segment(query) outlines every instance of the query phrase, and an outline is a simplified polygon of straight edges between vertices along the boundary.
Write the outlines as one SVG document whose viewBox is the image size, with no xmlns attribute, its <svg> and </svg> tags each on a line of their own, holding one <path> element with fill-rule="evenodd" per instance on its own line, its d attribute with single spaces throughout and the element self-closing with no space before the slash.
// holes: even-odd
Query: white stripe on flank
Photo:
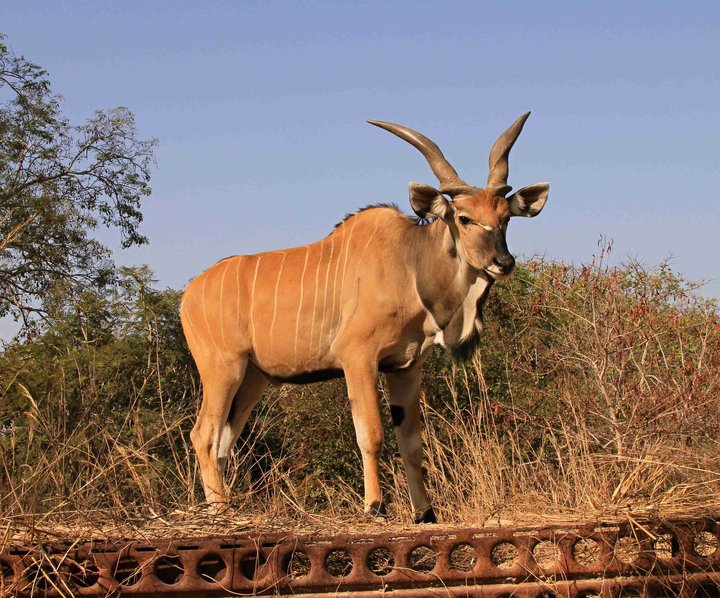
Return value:
<svg viewBox="0 0 720 598">
<path fill-rule="evenodd" d="M 191 317 L 190 312 L 183 298 L 183 302 L 181 306 L 181 310 L 183 310 L 186 318 L 189 325 L 192 330 L 195 341 L 204 346 L 205 344 L 202 339 L 202 338 L 199 334 L 197 329 Z"/>
<path fill-rule="evenodd" d="M 236 295 L 237 293 L 236 302 L 236 326 L 235 330 L 236 334 L 236 342 L 239 342 L 239 334 L 240 312 L 240 264 L 242 260 L 242 257 L 237 257 L 236 260 L 237 265 L 236 270 Z"/>
<path fill-rule="evenodd" d="M 256 266 L 254 274 L 252 288 L 251 292 L 250 315 L 250 319 L 252 335 L 252 339 L 251 341 L 257 352 L 257 344 L 255 334 L 255 328 L 253 311 L 254 307 L 254 299 L 256 283 L 258 272 L 259 267 L 262 256 L 256 256 Z"/>
<path fill-rule="evenodd" d="M 335 309 L 337 293 L 337 278 L 340 262 L 342 256 L 343 248 L 342 244 L 344 240 L 344 230 L 342 230 L 343 236 L 340 242 L 341 246 L 340 251 L 337 258 L 332 290 L 333 296 L 332 310 L 331 314 L 330 327 L 334 326 L 335 320 Z M 340 227 L 342 229 L 345 227 Z"/>
<path fill-rule="evenodd" d="M 222 339 L 223 345 L 227 350 L 227 345 L 225 337 L 224 326 L 223 308 L 224 288 L 224 281 L 229 265 L 229 259 L 227 262 L 221 278 L 220 293 L 220 307 L 219 305 L 220 318 L 221 337 Z"/>
<path fill-rule="evenodd" d="M 342 315 L 343 304 L 344 290 L 344 286 L 347 268 L 347 264 L 349 251 L 349 246 L 355 226 L 357 222 L 357 218 L 353 218 L 353 224 L 351 228 L 349 236 L 345 246 L 345 258 L 344 262 L 342 278 L 341 282 L 340 301 L 340 312 Z"/>
<path fill-rule="evenodd" d="M 276 317 L 277 310 L 277 306 L 278 292 L 280 280 L 282 273 L 286 256 L 286 252 L 281 252 L 283 257 L 281 263 L 275 287 L 274 300 L 273 317 L 271 322 L 270 333 L 270 347 L 271 353 L 273 348 L 273 334 Z"/>
<path fill-rule="evenodd" d="M 312 320 L 311 325 L 310 338 L 309 342 L 311 347 L 314 334 L 314 330 L 316 314 L 317 302 L 318 294 L 319 272 L 320 267 L 324 248 L 324 245 L 321 241 L 319 244 L 320 248 L 320 252 L 319 256 L 316 270 L 315 287 L 315 293 L 312 312 Z"/>
<path fill-rule="evenodd" d="M 376 215 L 375 222 L 375 226 L 374 226 L 371 234 L 366 242 L 359 259 L 356 262 L 355 276 L 351 279 L 354 285 L 358 282 L 360 273 L 360 269 L 364 262 L 365 255 L 370 245 L 375 238 L 377 231 L 379 223 L 379 219 Z M 358 289 L 352 288 L 357 294 Z"/>
<path fill-rule="evenodd" d="M 309 247 L 306 247 L 306 252 L 304 264 L 300 284 L 300 298 L 296 320 L 295 342 L 294 349 L 294 360 L 297 364 L 297 350 L 299 330 L 299 326 L 302 307 L 303 303 L 304 293 L 304 280 L 309 254 Z"/>
<path fill-rule="evenodd" d="M 325 289 L 324 291 L 323 308 L 321 325 L 318 342 L 318 356 L 320 355 L 323 332 L 325 321 L 326 310 L 327 296 L 327 292 L 329 276 L 329 272 L 331 264 L 334 251 L 334 237 L 335 236 L 331 235 L 331 252 L 330 256 L 328 260 L 328 267 L 326 271 Z"/>
<path fill-rule="evenodd" d="M 376 221 L 371 235 L 365 245 L 363 251 L 359 260 L 358 261 L 358 265 L 356 269 L 356 278 L 360 267 L 363 263 L 365 254 L 371 242 L 374 240 L 378 226 L 379 219 L 376 215 Z"/>
<path fill-rule="evenodd" d="M 208 335 L 218 351 L 220 351 L 220 348 L 217 344 L 211 330 L 207 315 L 205 295 L 205 287 L 207 280 L 208 276 L 206 274 L 203 278 L 202 291 L 202 297 L 203 315 L 206 326 L 208 331 Z"/>
</svg>

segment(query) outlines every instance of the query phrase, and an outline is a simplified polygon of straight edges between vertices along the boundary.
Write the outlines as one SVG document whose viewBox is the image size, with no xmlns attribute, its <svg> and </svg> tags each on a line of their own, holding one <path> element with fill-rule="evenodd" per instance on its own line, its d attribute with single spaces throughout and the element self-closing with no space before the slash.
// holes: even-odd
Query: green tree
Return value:
<svg viewBox="0 0 720 598">
<path fill-rule="evenodd" d="M 21 503 L 32 509 L 44 509 L 43 500 L 98 500 L 106 504 L 126 501 L 153 506 L 169 492 L 174 496 L 183 495 L 193 487 L 181 479 L 179 455 L 186 455 L 187 434 L 197 403 L 197 384 L 194 366 L 183 341 L 178 312 L 181 292 L 171 289 L 157 290 L 148 267 L 118 268 L 114 283 L 67 295 L 59 289 L 44 300 L 47 312 L 32 336 L 9 345 L 0 355 L 0 471 L 0 516 L 4 506 Z M 101 486 L 88 493 L 83 485 L 95 477 Z M 48 468 L 63 472 L 62 476 L 46 475 Z M 139 476 L 143 479 L 141 490 L 131 481 Z M 7 494 L 10 487 L 18 493 Z"/>
<path fill-rule="evenodd" d="M 103 284 L 113 278 L 114 272 L 109 250 L 91 236 L 91 231 L 101 225 L 119 230 L 124 247 L 146 243 L 138 228 L 142 220 L 140 201 L 150 194 L 149 180 L 156 140 L 138 140 L 133 114 L 123 107 L 97 112 L 82 125 L 73 125 L 61 114 L 59 97 L 52 94 L 47 72 L 14 52 L 3 43 L 4 36 L 0 35 L 0 192 L 0 317 L 10 315 L 28 327 L 36 315 L 46 313 L 45 298 L 60 281 L 70 293 L 89 285 Z"/>
</svg>

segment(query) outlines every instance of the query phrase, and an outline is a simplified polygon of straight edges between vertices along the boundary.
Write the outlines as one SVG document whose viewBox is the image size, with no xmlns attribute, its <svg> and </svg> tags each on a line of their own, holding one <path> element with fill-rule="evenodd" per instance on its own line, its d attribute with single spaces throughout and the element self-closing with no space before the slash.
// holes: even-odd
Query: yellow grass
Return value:
<svg viewBox="0 0 720 598">
<path fill-rule="evenodd" d="M 423 417 L 427 477 L 436 510 L 443 525 L 486 525 L 688 517 L 720 514 L 720 325 L 713 307 L 687 300 L 683 285 L 664 270 L 657 274 L 631 268 L 620 271 L 531 264 L 525 287 L 499 288 L 485 330 L 487 341 L 472 363 L 449 367 L 440 358 L 426 365 Z M 21 388 L 22 420 L 0 430 L 0 537 L 56 538 L 60 537 L 227 534 L 255 529 L 327 532 L 374 526 L 405 527 L 411 519 L 406 482 L 388 423 L 383 471 L 389 514 L 386 524 L 363 519 L 360 468 L 342 384 L 274 389 L 259 407 L 230 460 L 227 479 L 233 499 L 231 511 L 217 517 L 202 502 L 195 456 L 187 438 L 200 400 L 197 388 L 182 402 L 166 394 L 160 381 L 161 361 L 157 348 L 148 359 L 148 372 L 111 426 L 94 411 L 119 399 L 95 383 L 78 399 L 88 406 L 73 420 L 63 416 L 68 402 L 61 383 L 58 397 L 38 397 L 24 387 L 22 375 L 7 381 L 3 389 Z M 58 380 L 81 374 L 58 370 Z"/>
</svg>

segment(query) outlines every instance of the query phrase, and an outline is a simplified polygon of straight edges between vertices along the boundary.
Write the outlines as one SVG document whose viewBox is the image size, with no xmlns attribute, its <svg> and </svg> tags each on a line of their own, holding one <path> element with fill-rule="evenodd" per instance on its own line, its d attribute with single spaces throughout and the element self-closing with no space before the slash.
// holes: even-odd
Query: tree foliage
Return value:
<svg viewBox="0 0 720 598">
<path fill-rule="evenodd" d="M 168 474 L 176 491 L 186 485 L 167 469 L 175 467 L 173 453 L 184 441 L 176 431 L 180 424 L 188 425 L 197 405 L 194 366 L 183 340 L 178 313 L 181 292 L 172 289 L 158 290 L 148 268 L 119 268 L 114 283 L 72 294 L 57 292 L 45 301 L 47 313 L 32 337 L 10 344 L 0 356 L 0 460 L 10 470 L 15 470 L 21 461 L 25 463 L 26 506 L 40 504 L 43 496 L 60 496 L 79 500 L 112 495 L 118 500 L 152 505 L 152 498 L 126 485 L 136 472 L 123 467 L 111 467 L 125 447 L 142 447 L 151 452 L 156 469 L 141 472 L 149 484 Z M 108 470 L 90 494 L 78 494 L 89 477 L 96 476 L 99 470 Z M 44 475 L 55 467 L 62 475 Z M 162 483 L 158 481 L 158 495 L 162 495 Z M 127 486 L 129 491 L 114 492 Z M 0 479 L 0 496 L 4 486 Z"/>
<path fill-rule="evenodd" d="M 673 498 L 677 484 L 689 484 L 711 498 L 715 493 L 720 413 L 720 321 L 715 303 L 697 298 L 691 286 L 665 266 L 650 271 L 633 264 L 610 268 L 600 262 L 577 267 L 548 262 L 521 264 L 512 279 L 495 287 L 487 306 L 483 341 L 473 361 L 459 367 L 438 349 L 424 366 L 426 462 L 433 495 L 446 518 L 472 517 L 510 501 L 531 497 L 552 509 L 624 504 L 646 499 Z M 202 500 L 194 454 L 188 438 L 200 400 L 197 375 L 184 342 L 178 316 L 180 291 L 157 289 L 147 268 L 119 268 L 116 283 L 70 295 L 60 292 L 46 298 L 47 314 L 35 337 L 11 344 L 0 356 L 0 512 L 28 512 L 65 507 L 74 501 L 86 507 L 177 508 Z M 297 509 L 356 512 L 362 485 L 360 461 L 344 384 L 339 380 L 317 385 L 270 387 L 240 440 L 228 470 L 232 496 L 247 510 Z M 389 415 L 383 398 L 386 443 L 383 471 L 392 509 L 405 510 L 408 504 Z"/>
<path fill-rule="evenodd" d="M 97 112 L 82 125 L 74 125 L 61 113 L 60 98 L 52 93 L 47 71 L 11 51 L 0 36 L 0 201 L 0 317 L 10 314 L 28 326 L 34 313 L 46 313 L 45 297 L 60 282 L 68 293 L 88 285 L 102 284 L 113 277 L 113 269 L 109 250 L 91 236 L 91 231 L 101 225 L 119 230 L 124 247 L 142 244 L 147 241 L 138 228 L 142 218 L 140 201 L 150 194 L 150 173 L 156 141 L 138 139 L 133 114 L 123 107 Z"/>
</svg>

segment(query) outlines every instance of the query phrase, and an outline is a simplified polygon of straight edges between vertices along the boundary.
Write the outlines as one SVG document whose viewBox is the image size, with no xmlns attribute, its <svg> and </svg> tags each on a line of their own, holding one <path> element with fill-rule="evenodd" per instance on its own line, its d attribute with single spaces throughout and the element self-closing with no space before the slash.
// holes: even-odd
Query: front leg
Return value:
<svg viewBox="0 0 720 598">
<path fill-rule="evenodd" d="M 385 516 L 386 512 L 381 493 L 379 477 L 379 459 L 382 448 L 383 434 L 379 407 L 377 366 L 375 360 L 357 355 L 343 362 L 356 437 L 362 456 L 364 480 L 364 494 L 365 512 L 374 516 Z"/>
<path fill-rule="evenodd" d="M 418 367 L 410 371 L 385 374 L 388 385 L 390 408 L 396 437 L 406 473 L 414 515 L 414 523 L 436 523 L 436 517 L 425 487 L 422 465 L 423 450 L 421 436 L 420 396 L 421 369 Z"/>
</svg>

